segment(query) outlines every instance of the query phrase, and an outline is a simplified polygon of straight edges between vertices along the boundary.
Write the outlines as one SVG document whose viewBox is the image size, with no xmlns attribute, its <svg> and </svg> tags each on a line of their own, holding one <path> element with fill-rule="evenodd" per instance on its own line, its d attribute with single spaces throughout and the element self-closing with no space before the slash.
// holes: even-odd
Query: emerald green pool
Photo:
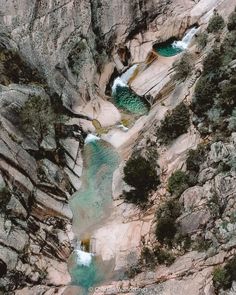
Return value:
<svg viewBox="0 0 236 295">
<path fill-rule="evenodd" d="M 119 160 L 118 161 L 118 156 L 113 147 L 108 143 L 102 140 L 92 140 L 84 146 L 83 156 L 84 162 L 84 167 L 82 175 L 82 184 L 80 190 L 74 194 L 73 198 L 70 203 L 73 213 L 73 221 L 74 231 L 81 239 L 89 233 L 90 228 L 93 228 L 107 215 L 112 204 L 112 179 L 114 170 L 117 168 Z"/>
<path fill-rule="evenodd" d="M 139 115 L 143 115 L 148 113 L 149 109 L 147 102 L 145 102 L 143 98 L 134 93 L 128 86 L 125 86 L 117 85 L 114 92 L 113 93 L 113 97 L 114 101 L 117 106 L 117 107 L 134 114 Z"/>
<path fill-rule="evenodd" d="M 165 57 L 169 57 L 174 56 L 182 52 L 183 50 L 183 49 L 176 46 L 173 46 L 174 39 L 171 39 L 167 41 L 159 44 L 154 45 L 154 50 L 160 55 Z"/>
<path fill-rule="evenodd" d="M 94 140 L 93 137 L 89 142 L 85 144 L 83 153 L 84 165 L 82 176 L 82 185 L 79 191 L 75 193 L 70 203 L 71 208 L 73 212 L 73 230 L 80 240 L 90 237 L 91 232 L 99 226 L 104 218 L 108 217 L 112 206 L 112 185 L 113 173 L 118 166 L 119 162 L 119 158 L 118 155 L 110 144 L 102 140 Z M 83 294 L 87 294 L 88 289 L 93 286 L 104 280 L 107 276 L 108 271 L 103 261 L 96 256 L 92 256 L 92 261 L 87 265 L 82 265 L 78 263 L 76 252 L 71 256 L 72 262 L 70 267 L 70 271 L 72 279 L 72 284 L 83 288 Z M 111 271 L 112 267 L 110 265 L 109 270 Z"/>
</svg>

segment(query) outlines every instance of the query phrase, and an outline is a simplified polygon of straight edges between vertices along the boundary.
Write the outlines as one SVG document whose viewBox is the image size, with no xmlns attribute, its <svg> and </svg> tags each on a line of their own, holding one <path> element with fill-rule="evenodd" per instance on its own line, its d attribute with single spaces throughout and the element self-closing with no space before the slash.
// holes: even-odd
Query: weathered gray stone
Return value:
<svg viewBox="0 0 236 295">
<path fill-rule="evenodd" d="M 211 215 L 208 209 L 202 209 L 198 211 L 196 211 L 182 215 L 178 218 L 178 220 L 180 224 L 180 228 L 182 233 L 185 234 L 193 233 L 200 229 L 200 227 L 206 224 L 209 220 Z"/>
<path fill-rule="evenodd" d="M 6 207 L 7 210 L 12 214 L 17 217 L 21 217 L 26 218 L 27 216 L 27 212 L 26 210 L 18 199 L 13 195 L 8 203 Z"/>
<path fill-rule="evenodd" d="M 210 158 L 213 162 L 217 162 L 225 160 L 229 155 L 229 152 L 227 148 L 223 142 L 216 142 L 211 145 Z"/>
</svg>

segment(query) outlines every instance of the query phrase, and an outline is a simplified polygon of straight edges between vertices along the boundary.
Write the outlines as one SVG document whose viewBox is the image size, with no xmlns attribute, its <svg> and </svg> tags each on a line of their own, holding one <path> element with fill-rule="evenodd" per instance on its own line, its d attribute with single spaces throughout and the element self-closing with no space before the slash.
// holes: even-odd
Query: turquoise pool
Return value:
<svg viewBox="0 0 236 295">
<path fill-rule="evenodd" d="M 115 90 L 112 96 L 117 107 L 134 114 L 139 115 L 143 115 L 148 113 L 149 109 L 149 107 L 146 101 L 141 97 L 136 94 L 127 86 L 125 86 L 117 85 Z"/>
<path fill-rule="evenodd" d="M 113 173 L 118 166 L 119 162 L 119 157 L 111 145 L 102 140 L 92 140 L 85 145 L 83 153 L 84 167 L 82 177 L 82 185 L 80 189 L 73 197 L 70 203 L 73 213 L 73 230 L 80 240 L 90 237 L 91 232 L 99 226 L 104 218 L 108 217 L 112 206 L 112 183 Z M 78 263 L 76 253 L 74 253 L 71 258 L 70 272 L 72 279 L 72 284 L 77 285 L 83 288 L 85 295 L 88 289 L 107 278 L 108 269 L 111 273 L 112 268 L 110 264 L 107 269 L 107 266 L 99 257 L 93 256 L 92 261 L 89 265 L 82 265 Z"/>
<path fill-rule="evenodd" d="M 173 46 L 173 41 L 174 43 L 175 39 L 169 39 L 171 40 L 154 45 L 154 50 L 160 55 L 165 57 L 169 57 L 174 56 L 182 52 L 184 50 L 175 46 Z"/>
</svg>

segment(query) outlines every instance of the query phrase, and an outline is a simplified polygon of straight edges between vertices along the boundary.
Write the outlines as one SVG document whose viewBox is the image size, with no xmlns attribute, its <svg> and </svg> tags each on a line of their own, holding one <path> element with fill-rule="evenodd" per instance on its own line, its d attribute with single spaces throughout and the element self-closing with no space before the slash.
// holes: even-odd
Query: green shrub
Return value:
<svg viewBox="0 0 236 295">
<path fill-rule="evenodd" d="M 142 251 L 141 252 L 141 259 L 145 264 L 146 265 L 150 267 L 154 267 L 156 263 L 154 257 L 153 252 L 147 247 L 143 247 Z"/>
<path fill-rule="evenodd" d="M 229 31 L 236 30 L 236 11 L 235 11 L 231 13 L 228 19 L 227 27 Z"/>
<path fill-rule="evenodd" d="M 10 200 L 11 194 L 9 188 L 4 186 L 5 187 L 0 187 L 0 212 Z"/>
<path fill-rule="evenodd" d="M 218 102 L 220 106 L 224 111 L 224 113 L 229 114 L 233 111 L 232 110 L 236 105 L 236 78 L 232 79 L 231 79 L 229 83 L 228 83 L 223 86 L 221 94 L 219 98 Z"/>
<path fill-rule="evenodd" d="M 86 40 L 80 40 L 77 44 L 76 43 L 70 52 L 67 59 L 68 59 L 68 65 L 71 70 L 72 73 L 76 75 L 78 75 L 83 64 L 86 60 L 84 56 L 84 52 L 86 51 L 87 47 L 87 45 Z"/>
<path fill-rule="evenodd" d="M 199 172 L 200 166 L 206 159 L 207 146 L 200 144 L 199 144 L 197 148 L 197 149 L 194 150 L 192 149 L 188 151 L 188 156 L 186 162 L 186 167 L 188 171 L 193 171 L 197 173 Z"/>
<path fill-rule="evenodd" d="M 231 288 L 232 284 L 232 282 L 236 280 L 236 256 L 234 256 L 230 261 L 226 263 L 224 267 L 217 267 L 213 272 L 213 281 L 214 287 L 218 290 L 222 288 L 225 290 Z"/>
<path fill-rule="evenodd" d="M 127 201 L 130 201 L 136 203 L 141 203 L 147 201 L 147 199 L 149 192 L 157 187 L 160 183 L 159 177 L 156 171 L 156 165 L 155 165 L 141 156 L 131 156 L 127 162 L 124 168 L 124 181 L 129 185 L 135 188 L 129 192 L 125 193 L 125 197 Z"/>
<path fill-rule="evenodd" d="M 199 33 L 196 37 L 196 41 L 200 49 L 201 49 L 205 48 L 206 44 L 207 46 L 208 36 L 206 32 L 201 32 L 203 33 Z"/>
<path fill-rule="evenodd" d="M 176 196 L 180 196 L 181 195 L 183 191 L 187 189 L 189 185 L 189 176 L 184 172 L 180 170 L 177 170 L 169 177 L 168 182 L 168 189 L 170 193 L 176 195 Z"/>
<path fill-rule="evenodd" d="M 175 63 L 177 64 L 174 64 L 175 73 L 174 75 L 174 79 L 179 80 L 179 81 L 184 80 L 189 76 L 192 71 L 193 67 L 192 62 L 192 56 L 188 53 L 187 52 L 183 54 L 180 60 Z"/>
<path fill-rule="evenodd" d="M 211 52 L 209 52 L 207 56 L 205 58 L 203 62 L 203 75 L 205 75 L 211 73 L 218 73 L 221 65 L 221 54 L 220 50 L 216 47 L 214 47 Z"/>
<path fill-rule="evenodd" d="M 172 264 L 175 260 L 175 256 L 173 254 L 166 250 L 162 249 L 159 247 L 155 247 L 153 251 L 153 252 L 158 264 L 164 264 L 168 266 Z"/>
<path fill-rule="evenodd" d="M 220 288 L 227 289 L 229 286 L 230 276 L 228 275 L 227 270 L 222 267 L 218 267 L 214 269 L 213 274 L 213 284 L 216 290 L 222 289 Z"/>
<path fill-rule="evenodd" d="M 213 80 L 208 76 L 201 76 L 196 85 L 193 99 L 192 108 L 195 113 L 200 116 L 202 116 L 212 107 L 214 100 L 215 95 L 216 97 L 217 91 L 217 86 Z"/>
<path fill-rule="evenodd" d="M 177 232 L 177 226 L 175 223 L 175 219 L 171 217 L 167 216 L 168 217 L 164 217 L 159 220 L 158 221 L 156 227 L 156 236 L 159 242 L 161 243 L 165 243 L 170 246 L 172 245 L 172 242 Z"/>
<path fill-rule="evenodd" d="M 164 144 L 167 144 L 181 135 L 187 132 L 188 129 L 190 125 L 190 115 L 188 107 L 183 103 L 180 103 L 172 112 L 167 114 L 164 119 L 164 120 L 161 121 L 161 124 L 157 131 L 157 135 L 161 140 Z"/>
<path fill-rule="evenodd" d="M 234 30 L 227 33 L 227 34 L 223 41 L 221 45 L 222 59 L 223 65 L 228 65 L 232 60 L 236 59 L 236 30 Z"/>
<path fill-rule="evenodd" d="M 234 256 L 225 266 L 225 268 L 227 272 L 230 276 L 230 282 L 231 284 L 233 283 L 231 282 L 236 280 L 236 256 Z"/>
<path fill-rule="evenodd" d="M 20 119 L 23 130 L 30 135 L 36 137 L 39 143 L 40 143 L 45 135 L 54 127 L 54 123 L 56 122 L 57 116 L 53 110 L 49 99 L 43 98 L 39 96 L 30 96 L 25 104 L 20 111 Z"/>
<path fill-rule="evenodd" d="M 225 23 L 223 18 L 216 12 L 215 12 L 213 16 L 212 16 L 210 20 L 207 28 L 208 32 L 213 33 L 215 33 L 224 28 Z"/>
<path fill-rule="evenodd" d="M 157 220 L 155 232 L 158 241 L 163 244 L 170 246 L 173 244 L 173 241 L 178 228 L 176 222 L 176 220 L 179 216 L 181 212 L 180 205 L 177 201 L 171 200 L 169 200 L 162 206 L 157 210 L 156 216 Z"/>
<path fill-rule="evenodd" d="M 130 279 L 134 278 L 136 275 L 142 272 L 141 267 L 138 265 L 132 265 L 134 266 L 130 266 L 129 268 L 125 273 L 126 276 Z"/>
</svg>

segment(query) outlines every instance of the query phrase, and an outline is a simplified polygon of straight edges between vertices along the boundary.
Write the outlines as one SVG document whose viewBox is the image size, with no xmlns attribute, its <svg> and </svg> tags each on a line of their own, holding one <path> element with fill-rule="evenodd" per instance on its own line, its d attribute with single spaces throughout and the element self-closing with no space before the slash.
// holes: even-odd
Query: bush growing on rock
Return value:
<svg viewBox="0 0 236 295">
<path fill-rule="evenodd" d="M 210 20 L 207 28 L 208 32 L 213 33 L 215 33 L 224 28 L 225 24 L 224 20 L 221 15 L 219 15 L 216 11 L 213 16 L 212 16 Z"/>
<path fill-rule="evenodd" d="M 180 204 L 176 201 L 172 199 L 168 201 L 157 210 L 156 217 L 157 220 L 155 232 L 157 240 L 162 244 L 167 244 L 165 245 L 171 246 L 173 243 L 174 238 L 178 228 L 176 222 L 176 220 L 179 216 L 181 212 Z"/>
<path fill-rule="evenodd" d="M 148 195 L 151 190 L 156 189 L 160 182 L 159 177 L 157 174 L 155 165 L 141 156 L 131 156 L 127 162 L 124 168 L 124 180 L 126 183 L 134 188 L 130 191 L 125 193 L 125 197 L 127 201 L 133 202 L 139 204 L 147 201 Z"/>
<path fill-rule="evenodd" d="M 216 97 L 217 91 L 217 87 L 215 83 L 207 76 L 202 76 L 198 81 L 195 88 L 195 91 L 193 99 L 192 108 L 195 113 L 200 116 L 202 116 L 212 107 L 214 100 L 215 95 Z"/>
<path fill-rule="evenodd" d="M 183 54 L 180 60 L 175 63 L 177 64 L 174 64 L 175 73 L 173 78 L 179 81 L 184 80 L 189 76 L 192 71 L 193 67 L 192 62 L 192 58 L 191 54 L 186 52 L 186 53 Z"/>
<path fill-rule="evenodd" d="M 208 54 L 205 58 L 203 62 L 203 75 L 207 75 L 207 74 L 211 73 L 211 75 L 214 73 L 218 74 L 221 64 L 221 54 L 220 50 L 216 47 L 214 47 Z"/>
<path fill-rule="evenodd" d="M 199 48 L 201 49 L 205 48 L 205 47 L 207 44 L 208 36 L 206 32 L 203 32 L 199 33 L 196 37 L 196 41 L 198 45 Z"/>
<path fill-rule="evenodd" d="M 172 174 L 168 180 L 168 189 L 170 193 L 176 195 L 176 196 L 180 196 L 183 192 L 183 191 L 187 189 L 189 185 L 189 176 L 184 172 L 180 170 L 177 170 Z"/>
<path fill-rule="evenodd" d="M 227 34 L 223 41 L 221 45 L 222 59 L 222 63 L 227 66 L 232 60 L 236 59 L 236 30 L 234 30 L 227 33 Z"/>
<path fill-rule="evenodd" d="M 153 251 L 154 254 L 158 264 L 164 264 L 168 266 L 172 264 L 175 260 L 175 258 L 173 254 L 166 250 L 162 249 L 159 247 L 155 247 Z"/>
<path fill-rule="evenodd" d="M 186 162 L 186 167 L 188 171 L 193 171 L 197 173 L 199 172 L 200 166 L 204 161 L 205 161 L 206 157 L 207 146 L 200 144 L 199 144 L 197 148 L 197 149 L 194 150 L 192 149 L 188 151 L 188 156 Z"/>
<path fill-rule="evenodd" d="M 50 129 L 54 128 L 54 124 L 57 118 L 57 117 L 51 106 L 49 99 L 43 98 L 39 96 L 30 96 L 25 104 L 20 111 L 20 119 L 23 130 L 27 133 L 33 136 L 33 135 L 37 138 L 39 143 L 41 142 L 43 138 L 50 130 Z"/>
<path fill-rule="evenodd" d="M 219 288 L 227 289 L 229 285 L 229 282 L 230 278 L 226 270 L 222 267 L 217 267 L 213 272 L 213 284 L 216 290 L 221 289 Z"/>
<path fill-rule="evenodd" d="M 232 282 L 236 280 L 236 256 L 234 256 L 230 261 L 226 263 L 224 267 L 217 267 L 213 272 L 213 283 L 216 290 L 223 289 L 225 290 L 231 288 L 232 284 Z"/>
<path fill-rule="evenodd" d="M 236 30 L 236 8 L 235 11 L 231 13 L 228 19 L 227 27 L 229 31 Z"/>
<path fill-rule="evenodd" d="M 232 109 L 232 108 L 236 106 L 236 77 L 233 77 L 230 81 L 230 82 L 224 85 L 220 96 L 218 102 L 220 106 L 224 111 L 224 112 L 228 114 L 231 113 Z"/>
<path fill-rule="evenodd" d="M 169 113 L 165 116 L 164 120 L 161 121 L 161 124 L 157 131 L 157 135 L 161 140 L 164 144 L 167 144 L 181 135 L 187 132 L 188 129 L 190 125 L 190 115 L 188 107 L 183 103 L 180 103 L 173 111 Z"/>
</svg>

